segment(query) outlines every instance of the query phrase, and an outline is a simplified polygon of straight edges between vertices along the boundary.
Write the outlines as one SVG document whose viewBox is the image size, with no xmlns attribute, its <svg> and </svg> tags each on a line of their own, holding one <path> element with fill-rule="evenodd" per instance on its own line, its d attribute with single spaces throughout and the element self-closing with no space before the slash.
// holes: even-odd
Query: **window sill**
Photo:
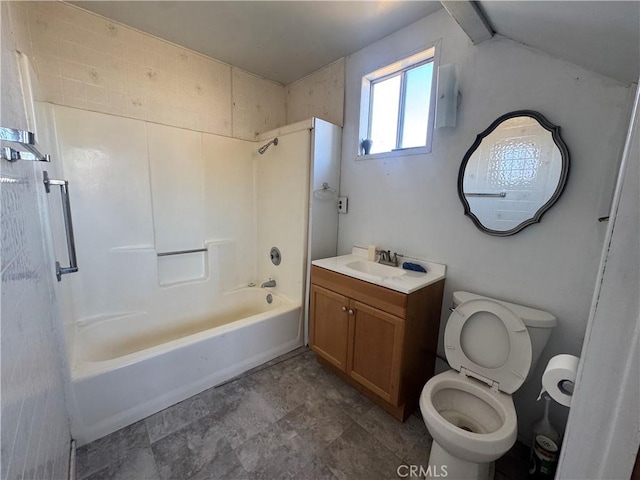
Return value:
<svg viewBox="0 0 640 480">
<path fill-rule="evenodd" d="M 393 158 L 416 155 L 420 155 L 429 154 L 430 150 L 426 147 L 415 147 L 413 148 L 409 148 L 396 150 L 389 152 L 383 152 L 366 155 L 357 155 L 355 159 L 357 161 L 373 160 L 382 159 Z"/>
</svg>

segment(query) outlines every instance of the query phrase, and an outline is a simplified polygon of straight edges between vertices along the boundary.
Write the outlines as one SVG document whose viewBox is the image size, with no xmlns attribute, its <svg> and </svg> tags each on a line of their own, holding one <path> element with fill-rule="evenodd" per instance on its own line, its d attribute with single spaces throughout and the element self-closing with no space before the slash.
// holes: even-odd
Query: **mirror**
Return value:
<svg viewBox="0 0 640 480">
<path fill-rule="evenodd" d="M 512 235 L 532 224 L 540 222 L 542 216 L 559 198 L 567 180 L 569 168 L 569 155 L 567 147 L 560 137 L 560 127 L 551 124 L 539 112 L 524 110 L 505 114 L 492 123 L 486 130 L 477 136 L 476 140 L 463 158 L 458 178 L 458 193 L 464 207 L 465 214 L 471 218 L 479 229 L 491 235 L 502 236 Z"/>
</svg>

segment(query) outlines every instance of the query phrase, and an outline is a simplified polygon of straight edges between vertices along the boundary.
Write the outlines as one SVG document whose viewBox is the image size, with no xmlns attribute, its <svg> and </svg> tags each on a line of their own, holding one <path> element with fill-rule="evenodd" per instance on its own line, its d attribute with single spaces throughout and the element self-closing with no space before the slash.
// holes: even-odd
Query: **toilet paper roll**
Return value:
<svg viewBox="0 0 640 480">
<path fill-rule="evenodd" d="M 577 373 L 579 358 L 575 356 L 566 354 L 563 354 L 552 357 L 549 361 L 545 370 L 542 376 L 542 389 L 538 401 L 544 392 L 546 391 L 552 399 L 565 406 L 570 407 Z"/>
</svg>

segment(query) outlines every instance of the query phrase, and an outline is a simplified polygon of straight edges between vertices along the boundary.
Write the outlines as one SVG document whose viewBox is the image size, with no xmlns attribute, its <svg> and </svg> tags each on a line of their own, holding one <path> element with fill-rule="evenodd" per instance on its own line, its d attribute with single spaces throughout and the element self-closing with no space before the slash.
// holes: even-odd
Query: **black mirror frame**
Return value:
<svg viewBox="0 0 640 480">
<path fill-rule="evenodd" d="M 459 172 L 457 185 L 459 197 L 464 207 L 464 214 L 472 219 L 478 229 L 490 235 L 497 236 L 509 236 L 519 232 L 528 226 L 540 222 L 542 217 L 560 197 L 567 182 L 570 165 L 570 158 L 568 148 L 560 136 L 560 127 L 550 123 L 541 113 L 531 110 L 520 110 L 507 113 L 498 118 L 485 130 L 477 136 L 475 141 L 463 158 Z M 470 211 L 470 206 L 463 193 L 463 185 L 465 169 L 470 158 L 480 145 L 483 139 L 497 128 L 503 121 L 520 116 L 528 116 L 538 121 L 542 127 L 551 133 L 554 142 L 560 151 L 562 160 L 562 167 L 558 184 L 551 198 L 537 210 L 533 217 L 523 222 L 512 229 L 503 231 L 489 229 L 483 225 L 477 217 Z"/>
</svg>

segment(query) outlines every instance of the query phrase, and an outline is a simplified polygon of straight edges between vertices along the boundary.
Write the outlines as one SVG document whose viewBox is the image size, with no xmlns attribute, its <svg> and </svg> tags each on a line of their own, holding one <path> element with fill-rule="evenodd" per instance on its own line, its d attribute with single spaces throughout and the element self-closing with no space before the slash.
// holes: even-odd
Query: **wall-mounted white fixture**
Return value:
<svg viewBox="0 0 640 480">
<path fill-rule="evenodd" d="M 459 91 L 459 66 L 454 64 L 448 64 L 438 66 L 436 113 L 436 128 L 452 127 L 456 127 L 456 122 Z"/>
<path fill-rule="evenodd" d="M 338 213 L 345 214 L 348 212 L 348 197 L 338 197 Z"/>
</svg>

